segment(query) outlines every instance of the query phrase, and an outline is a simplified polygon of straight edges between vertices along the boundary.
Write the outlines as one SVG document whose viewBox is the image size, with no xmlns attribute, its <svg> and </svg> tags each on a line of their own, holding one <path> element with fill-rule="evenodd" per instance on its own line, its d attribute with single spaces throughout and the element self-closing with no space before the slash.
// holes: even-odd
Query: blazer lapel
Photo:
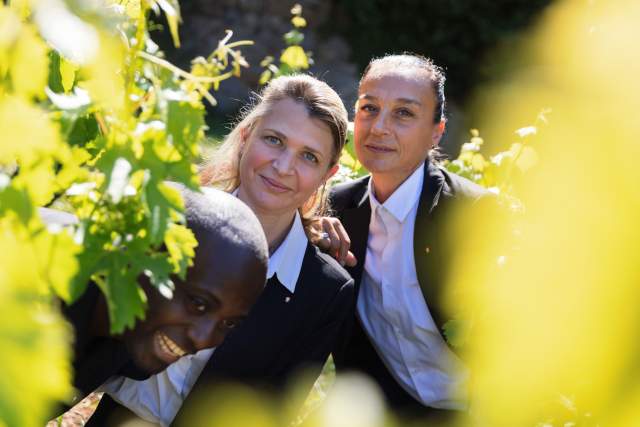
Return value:
<svg viewBox="0 0 640 427">
<path fill-rule="evenodd" d="M 368 180 L 364 180 L 361 187 L 354 193 L 353 204 L 348 208 L 343 211 L 340 218 L 346 230 L 348 230 L 352 244 L 351 249 L 358 262 L 355 267 L 345 267 L 354 280 L 355 286 L 355 295 L 358 295 L 359 289 L 364 267 L 369 231 L 369 227 L 371 215 L 371 210 L 368 193 Z"/>
<path fill-rule="evenodd" d="M 414 257 L 418 279 L 427 305 L 436 325 L 441 333 L 447 319 L 443 311 L 442 301 L 442 285 L 445 279 L 443 270 L 447 264 L 443 245 L 439 238 L 440 228 L 437 223 L 438 218 L 442 217 L 450 195 L 443 173 L 437 167 L 427 160 L 425 167 L 424 181 L 416 217 L 414 237 Z"/>
</svg>

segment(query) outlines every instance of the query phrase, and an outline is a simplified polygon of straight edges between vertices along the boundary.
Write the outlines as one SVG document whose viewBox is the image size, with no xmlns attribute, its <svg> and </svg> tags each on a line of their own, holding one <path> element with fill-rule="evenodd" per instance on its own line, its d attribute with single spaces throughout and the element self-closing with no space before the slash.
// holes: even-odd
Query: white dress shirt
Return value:
<svg viewBox="0 0 640 427">
<path fill-rule="evenodd" d="M 371 216 L 363 276 L 357 301 L 358 318 L 382 360 L 401 387 L 417 400 L 427 406 L 445 409 L 467 409 L 469 371 L 449 348 L 436 327 L 418 282 L 414 256 L 414 232 L 416 216 L 424 177 L 424 167 L 420 166 L 382 205 L 375 197 L 371 179 L 369 185 Z"/>
<path fill-rule="evenodd" d="M 202 350 L 195 354 L 183 357 L 171 365 L 165 370 L 143 381 L 136 381 L 129 378 L 117 377 L 111 379 L 100 388 L 107 393 L 115 400 L 145 420 L 158 424 L 164 427 L 170 425 L 184 401 L 216 348 Z M 285 239 L 273 254 L 269 257 L 267 279 L 271 279 L 275 274 L 280 283 L 294 294 L 308 242 L 300 217 L 297 211 L 291 227 Z"/>
</svg>

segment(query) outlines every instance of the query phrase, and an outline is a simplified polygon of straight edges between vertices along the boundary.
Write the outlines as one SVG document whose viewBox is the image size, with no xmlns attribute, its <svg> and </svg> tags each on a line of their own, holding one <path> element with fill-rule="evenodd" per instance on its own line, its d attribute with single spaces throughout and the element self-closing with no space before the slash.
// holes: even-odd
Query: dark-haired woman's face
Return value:
<svg viewBox="0 0 640 427">
<path fill-rule="evenodd" d="M 420 75 L 415 71 L 389 70 L 379 70 L 364 79 L 361 84 L 354 123 L 354 140 L 357 157 L 370 172 L 380 177 L 389 176 L 393 181 L 402 182 L 425 160 L 430 149 L 438 143 L 444 129 L 443 125 L 434 124 L 433 120 L 436 101 L 429 79 Z"/>
<path fill-rule="evenodd" d="M 332 134 L 328 125 L 318 119 L 309 117 L 306 108 L 303 104 L 290 99 L 285 99 L 275 103 L 267 114 L 259 120 L 251 131 L 247 134 L 239 167 L 240 181 L 239 197 L 256 212 L 290 214 L 297 209 L 337 170 L 337 166 L 330 167 L 333 156 L 334 144 Z"/>
</svg>

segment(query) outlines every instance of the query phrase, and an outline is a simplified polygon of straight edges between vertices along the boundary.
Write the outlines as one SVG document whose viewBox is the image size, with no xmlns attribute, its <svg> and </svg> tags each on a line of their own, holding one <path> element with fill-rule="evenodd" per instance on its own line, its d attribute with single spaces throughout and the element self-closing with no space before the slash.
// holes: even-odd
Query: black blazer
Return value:
<svg viewBox="0 0 640 427">
<path fill-rule="evenodd" d="M 445 280 L 447 262 L 450 258 L 449 251 L 453 250 L 449 233 L 453 231 L 446 222 L 457 208 L 465 209 L 483 196 L 488 194 L 486 190 L 470 181 L 446 171 L 427 160 L 424 167 L 424 179 L 416 217 L 414 240 L 414 256 L 419 283 L 427 285 L 421 288 L 435 322 L 441 332 L 443 326 L 447 319 L 440 303 L 443 284 Z M 363 371 L 378 382 L 386 396 L 389 404 L 397 410 L 417 413 L 426 409 L 401 388 L 389 372 L 369 340 L 358 321 L 354 319 L 352 330 L 345 330 L 340 347 L 333 351 L 337 369 Z M 370 203 L 367 190 L 370 176 L 355 181 L 336 186 L 330 196 L 333 209 L 348 233 L 352 243 L 352 250 L 358 261 L 357 266 L 346 269 L 355 280 L 355 291 L 357 296 L 362 277 L 365 261 L 371 213 Z M 353 312 L 355 318 L 355 306 Z"/>
<path fill-rule="evenodd" d="M 303 370 L 314 378 L 318 376 L 324 363 L 332 350 L 340 347 L 337 339 L 346 322 L 352 321 L 355 296 L 353 280 L 333 258 L 320 252 L 315 246 L 308 243 L 294 294 L 282 285 L 275 276 L 268 281 L 263 293 L 242 325 L 227 336 L 224 342 L 215 351 L 200 375 L 189 396 L 175 418 L 173 425 L 191 426 L 190 413 L 191 402 L 195 402 L 193 409 L 202 411 L 202 403 L 209 399 L 216 402 L 216 395 L 209 392 L 211 387 L 227 381 L 244 383 L 252 387 L 261 387 L 278 391 L 299 372 Z M 113 409 L 113 402 L 106 394 L 87 426 L 100 426 Z"/>
</svg>

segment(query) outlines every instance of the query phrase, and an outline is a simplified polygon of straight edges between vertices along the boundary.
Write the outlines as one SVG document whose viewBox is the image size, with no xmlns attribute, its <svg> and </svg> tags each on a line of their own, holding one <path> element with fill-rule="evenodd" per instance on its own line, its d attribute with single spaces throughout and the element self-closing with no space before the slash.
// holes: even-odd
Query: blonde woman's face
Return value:
<svg viewBox="0 0 640 427">
<path fill-rule="evenodd" d="M 239 165 L 240 183 L 239 195 L 256 213 L 279 214 L 285 215 L 291 214 L 305 203 L 324 182 L 337 170 L 337 166 L 330 167 L 333 154 L 333 139 L 329 126 L 317 119 L 309 117 L 304 105 L 288 98 L 275 103 L 269 112 L 249 131 L 244 134 L 245 143 Z"/>
</svg>

